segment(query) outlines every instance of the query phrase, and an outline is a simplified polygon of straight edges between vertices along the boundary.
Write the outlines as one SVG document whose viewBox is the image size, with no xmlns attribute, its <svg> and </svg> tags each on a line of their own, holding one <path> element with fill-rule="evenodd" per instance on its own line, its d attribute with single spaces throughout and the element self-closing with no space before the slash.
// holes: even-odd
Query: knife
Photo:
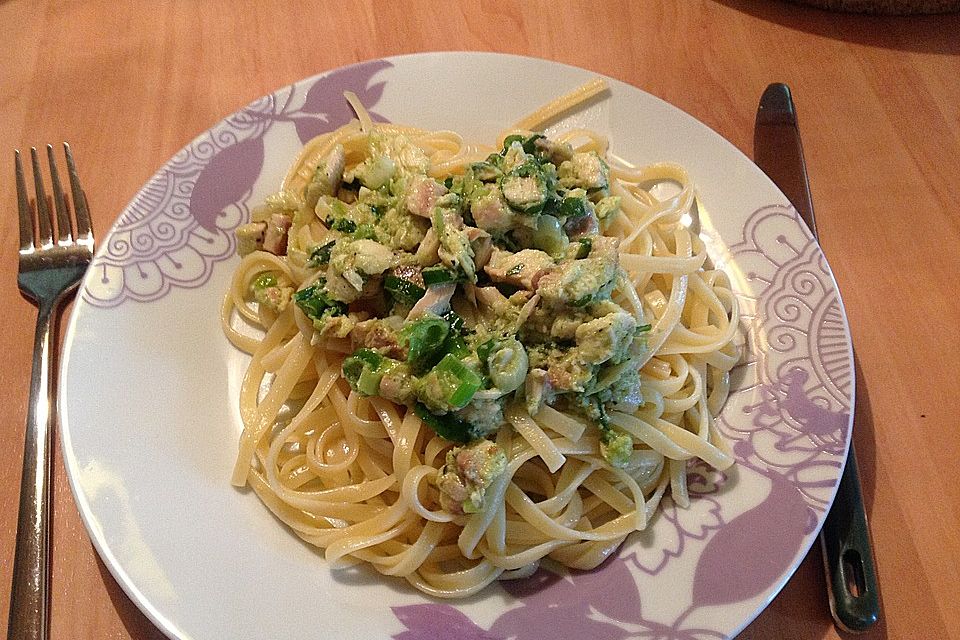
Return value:
<svg viewBox="0 0 960 640">
<path fill-rule="evenodd" d="M 845 631 L 857 633 L 866 631 L 878 621 L 880 614 L 879 590 L 853 443 L 851 442 L 848 456 L 833 505 L 826 517 L 820 535 L 828 586 L 831 613 L 838 627 Z M 786 195 L 814 236 L 818 240 L 812 201 L 794 104 L 789 87 L 781 82 L 768 85 L 761 98 L 756 117 L 754 137 L 754 158 L 756 163 Z"/>
</svg>

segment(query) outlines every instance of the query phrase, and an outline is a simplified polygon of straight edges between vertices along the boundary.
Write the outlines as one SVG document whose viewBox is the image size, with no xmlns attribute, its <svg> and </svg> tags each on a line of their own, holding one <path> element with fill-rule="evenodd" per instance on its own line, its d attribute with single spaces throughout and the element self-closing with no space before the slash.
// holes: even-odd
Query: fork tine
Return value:
<svg viewBox="0 0 960 640">
<path fill-rule="evenodd" d="M 67 161 L 68 172 L 72 195 L 73 205 L 76 221 L 76 240 L 92 240 L 90 215 L 86 198 L 80 183 L 71 149 L 68 143 L 64 142 L 63 144 Z"/>
<path fill-rule="evenodd" d="M 34 238 L 34 226 L 33 219 L 28 197 L 21 158 L 19 150 L 15 150 L 15 168 L 18 206 L 20 237 L 20 250 L 23 251 L 33 248 Z"/>
<path fill-rule="evenodd" d="M 53 192 L 53 199 L 55 208 L 57 224 L 58 240 L 62 244 L 71 240 L 71 225 L 64 194 L 58 172 L 52 145 L 48 144 L 46 148 Z"/>
<path fill-rule="evenodd" d="M 35 147 L 31 147 L 31 155 L 34 177 L 36 210 L 38 221 L 38 229 L 39 233 L 38 242 L 40 247 L 48 246 L 52 244 L 52 219 L 43 182 L 39 160 L 39 155 Z"/>
</svg>

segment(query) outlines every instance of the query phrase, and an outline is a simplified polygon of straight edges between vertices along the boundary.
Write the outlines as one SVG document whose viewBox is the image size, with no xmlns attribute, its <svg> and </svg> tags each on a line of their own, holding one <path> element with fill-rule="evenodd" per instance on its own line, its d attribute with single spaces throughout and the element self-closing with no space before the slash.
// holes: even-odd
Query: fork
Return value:
<svg viewBox="0 0 960 640">
<path fill-rule="evenodd" d="M 70 146 L 64 143 L 72 203 L 71 207 L 61 185 L 52 145 L 46 146 L 56 223 L 51 212 L 51 204 L 43 183 L 39 155 L 36 148 L 30 148 L 36 204 L 31 207 L 19 150 L 15 151 L 15 165 L 20 233 L 18 284 L 21 292 L 38 307 L 22 475 L 8 630 L 9 640 L 38 640 L 48 637 L 50 521 L 49 489 L 52 475 L 52 434 L 54 421 L 55 391 L 51 377 L 52 359 L 51 336 L 63 304 L 76 289 L 93 256 L 94 242 L 86 198 L 80 184 Z M 72 225 L 70 209 L 75 213 Z"/>
</svg>

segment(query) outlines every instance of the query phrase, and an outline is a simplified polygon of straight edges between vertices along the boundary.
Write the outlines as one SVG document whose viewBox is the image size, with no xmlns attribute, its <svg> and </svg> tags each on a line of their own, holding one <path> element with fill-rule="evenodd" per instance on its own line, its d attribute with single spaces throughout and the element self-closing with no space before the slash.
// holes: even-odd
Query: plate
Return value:
<svg viewBox="0 0 960 640">
<path fill-rule="evenodd" d="M 229 482 L 241 426 L 237 396 L 247 357 L 233 349 L 221 334 L 218 308 L 237 260 L 232 230 L 248 219 L 251 207 L 273 191 L 304 141 L 345 123 L 352 115 L 341 93 L 350 89 L 378 117 L 431 129 L 452 129 L 473 140 L 490 141 L 502 127 L 596 75 L 585 70 L 536 59 L 482 53 L 434 53 L 369 61 L 303 80 L 252 103 L 205 132 L 174 156 L 139 192 L 104 239 L 82 286 L 66 337 L 60 384 L 62 443 L 72 490 L 95 547 L 125 592 L 167 636 L 180 639 L 311 637 L 423 639 L 652 637 L 681 640 L 729 638 L 751 621 L 774 597 L 811 546 L 833 499 L 850 438 L 853 397 L 852 352 L 842 302 L 825 257 L 781 192 L 737 149 L 691 116 L 634 87 L 611 79 L 609 94 L 552 125 L 548 132 L 582 125 L 610 134 L 613 153 L 636 162 L 673 161 L 685 165 L 699 189 L 702 233 L 714 261 L 731 275 L 741 304 L 748 353 L 735 371 L 733 392 L 717 423 L 739 463 L 724 474 L 699 465 L 690 467 L 691 507 L 678 510 L 668 499 L 648 530 L 631 537 L 619 553 L 594 572 L 554 573 L 544 569 L 524 581 L 496 584 L 464 602 L 435 601 L 400 582 L 361 568 L 331 572 L 321 555 L 279 524 L 251 491 L 236 490 Z"/>
</svg>

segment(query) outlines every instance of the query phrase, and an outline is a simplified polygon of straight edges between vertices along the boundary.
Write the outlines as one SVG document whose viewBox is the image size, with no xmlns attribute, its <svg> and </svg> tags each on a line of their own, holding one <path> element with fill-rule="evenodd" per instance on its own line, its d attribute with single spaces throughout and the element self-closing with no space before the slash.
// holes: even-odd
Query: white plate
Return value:
<svg viewBox="0 0 960 640">
<path fill-rule="evenodd" d="M 648 531 L 631 537 L 618 555 L 595 572 L 558 576 L 542 570 L 528 581 L 495 585 L 465 602 L 434 601 L 404 584 L 363 569 L 332 573 L 319 554 L 278 523 L 250 491 L 237 491 L 229 483 L 240 427 L 236 397 L 246 359 L 221 336 L 217 310 L 235 264 L 233 230 L 276 186 L 304 139 L 345 123 L 351 115 L 341 93 L 349 88 L 379 117 L 425 128 L 452 129 L 481 142 L 546 101 L 593 77 L 588 71 L 539 60 L 493 54 L 437 53 L 371 61 L 298 82 L 249 105 L 198 137 L 165 165 L 137 195 L 105 238 L 83 285 L 67 334 L 61 380 L 62 443 L 73 492 L 94 544 L 119 583 L 151 619 L 172 638 L 509 638 L 720 638 L 735 635 L 774 597 L 808 550 L 832 501 L 849 441 L 853 396 L 852 353 L 842 304 L 827 262 L 785 198 L 743 154 L 695 119 L 641 90 L 610 79 L 611 94 L 552 126 L 553 130 L 584 125 L 610 134 L 613 153 L 636 162 L 675 161 L 687 167 L 701 194 L 703 233 L 714 260 L 731 274 L 741 301 L 750 350 L 719 422 L 739 462 L 725 475 L 700 466 L 692 469 L 693 505 L 684 511 L 666 503 Z"/>
</svg>

